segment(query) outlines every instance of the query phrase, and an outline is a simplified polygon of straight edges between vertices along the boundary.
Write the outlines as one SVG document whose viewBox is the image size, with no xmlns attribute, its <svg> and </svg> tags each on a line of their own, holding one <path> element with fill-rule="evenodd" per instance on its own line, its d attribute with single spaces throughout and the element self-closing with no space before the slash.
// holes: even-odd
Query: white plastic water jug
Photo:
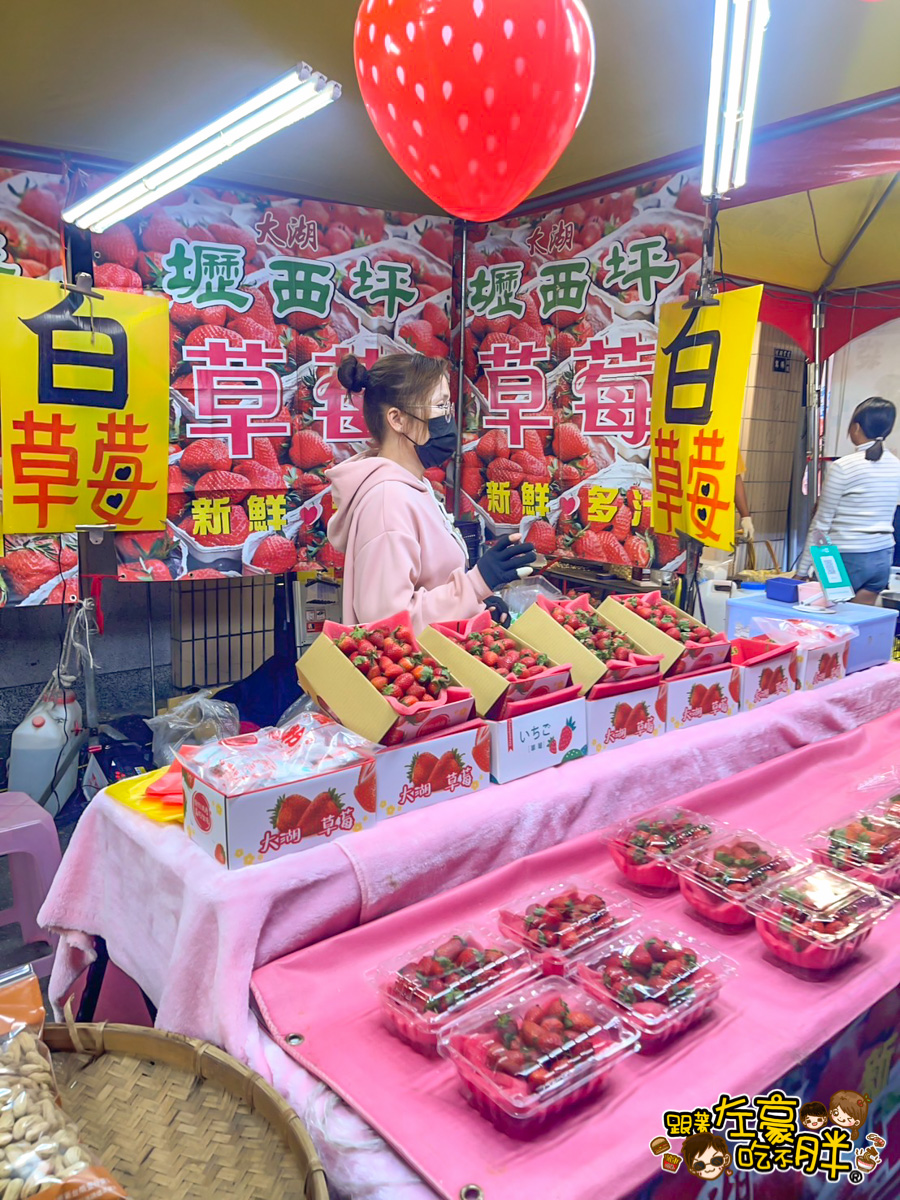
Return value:
<svg viewBox="0 0 900 1200">
<path fill-rule="evenodd" d="M 26 716 L 13 733 L 8 768 L 8 787 L 10 791 L 21 791 L 37 801 L 50 785 L 69 741 L 78 735 L 82 728 L 82 710 L 73 691 L 55 693 L 42 701 Z M 77 787 L 78 757 L 76 753 L 45 805 L 52 816 L 56 815 Z"/>
</svg>

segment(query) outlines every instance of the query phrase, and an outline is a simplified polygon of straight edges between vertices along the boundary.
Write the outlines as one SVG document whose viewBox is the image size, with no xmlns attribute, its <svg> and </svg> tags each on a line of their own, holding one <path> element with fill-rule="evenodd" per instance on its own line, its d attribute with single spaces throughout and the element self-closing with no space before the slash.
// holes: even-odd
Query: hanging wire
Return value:
<svg viewBox="0 0 900 1200">
<path fill-rule="evenodd" d="M 806 195 L 812 219 L 814 233 L 818 254 L 823 263 L 829 268 L 833 268 L 835 264 L 827 259 L 823 252 L 820 237 L 817 218 L 811 193 L 808 189 Z"/>
</svg>

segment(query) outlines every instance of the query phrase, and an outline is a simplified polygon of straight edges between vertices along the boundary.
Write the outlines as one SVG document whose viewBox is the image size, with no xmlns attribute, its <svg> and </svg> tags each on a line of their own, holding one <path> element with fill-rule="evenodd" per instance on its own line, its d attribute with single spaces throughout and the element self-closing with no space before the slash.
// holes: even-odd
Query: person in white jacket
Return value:
<svg viewBox="0 0 900 1200">
<path fill-rule="evenodd" d="M 832 543 L 840 551 L 855 593 L 854 602 L 872 605 L 888 584 L 894 551 L 894 515 L 900 500 L 900 459 L 884 448 L 884 439 L 892 432 L 896 417 L 895 404 L 880 397 L 871 397 L 858 405 L 851 419 L 848 436 L 857 449 L 832 463 L 826 472 L 821 494 L 810 528 L 805 549 L 797 566 L 797 575 L 805 579 L 812 565 L 810 545 Z"/>
</svg>

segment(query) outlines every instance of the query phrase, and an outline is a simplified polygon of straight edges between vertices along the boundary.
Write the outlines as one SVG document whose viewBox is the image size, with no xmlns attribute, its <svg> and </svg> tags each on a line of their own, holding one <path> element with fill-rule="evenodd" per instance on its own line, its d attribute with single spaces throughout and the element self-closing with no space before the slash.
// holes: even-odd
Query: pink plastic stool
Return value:
<svg viewBox="0 0 900 1200">
<path fill-rule="evenodd" d="M 46 941 L 51 947 L 50 953 L 30 963 L 38 977 L 50 976 L 58 938 L 42 930 L 37 922 L 37 917 L 61 860 L 61 855 L 57 831 L 51 815 L 23 792 L 0 793 L 0 856 L 8 856 L 13 896 L 13 906 L 0 911 L 0 926 L 16 923 L 20 925 L 23 942 L 27 945 Z"/>
</svg>

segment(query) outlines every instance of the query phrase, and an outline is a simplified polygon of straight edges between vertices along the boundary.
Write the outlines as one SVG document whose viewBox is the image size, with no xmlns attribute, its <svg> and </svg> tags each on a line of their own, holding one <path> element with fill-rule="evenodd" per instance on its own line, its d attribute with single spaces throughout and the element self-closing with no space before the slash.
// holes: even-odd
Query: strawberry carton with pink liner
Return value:
<svg viewBox="0 0 900 1200">
<path fill-rule="evenodd" d="M 458 1017 L 474 1009 L 493 995 L 525 982 L 528 977 L 537 975 L 537 970 L 524 948 L 502 938 L 487 926 L 471 927 L 467 925 L 428 940 L 375 970 L 370 977 L 378 992 L 383 1020 L 390 1031 L 422 1054 L 436 1057 L 440 1034 Z"/>
<path fill-rule="evenodd" d="M 506 783 L 588 755 L 585 700 L 578 695 L 579 689 L 576 684 L 559 692 L 509 704 L 506 710 L 511 714 L 504 719 L 491 722 L 491 777 L 495 783 Z"/>
<path fill-rule="evenodd" d="M 373 825 L 377 818 L 377 788 L 374 746 L 323 714 L 302 714 L 285 728 L 269 728 L 197 747 L 184 747 L 175 754 L 182 767 L 186 833 L 196 845 L 232 871 L 306 850 Z"/>
<path fill-rule="evenodd" d="M 636 917 L 637 910 L 630 900 L 616 890 L 580 878 L 549 887 L 516 900 L 501 908 L 498 919 L 498 927 L 503 935 L 523 946 L 538 960 L 545 974 L 563 975 L 571 958 L 612 937 Z"/>
<path fill-rule="evenodd" d="M 798 690 L 810 690 L 841 679 L 846 676 L 851 640 L 858 635 L 858 630 L 846 625 L 832 625 L 801 619 L 788 618 L 779 620 L 757 617 L 754 622 L 764 636 L 781 645 L 793 644 L 796 648 L 796 685 Z"/>
<path fill-rule="evenodd" d="M 781 645 L 762 637 L 754 639 L 735 639 L 732 644 L 732 665 L 740 669 L 741 711 L 750 711 L 793 693 L 796 687 L 797 670 L 796 657 L 796 644 Z"/>
<path fill-rule="evenodd" d="M 666 681 L 667 731 L 692 727 L 738 714 L 740 710 L 741 688 L 740 668 L 726 666 L 717 668 L 670 676 Z"/>
<path fill-rule="evenodd" d="M 653 895 L 678 889 L 678 877 L 671 867 L 672 858 L 684 847 L 703 842 L 721 827 L 719 822 L 690 810 L 670 805 L 627 820 L 605 831 L 604 836 L 614 863 L 628 882 L 643 892 Z"/>
<path fill-rule="evenodd" d="M 667 733 L 668 701 L 668 684 L 656 675 L 623 682 L 605 679 L 593 687 L 586 700 L 589 753 L 602 753 Z"/>
<path fill-rule="evenodd" d="M 376 758 L 379 819 L 391 818 L 429 807 L 454 797 L 481 793 L 490 786 L 491 733 L 489 725 L 481 720 L 475 720 L 447 729 L 444 714 L 437 713 L 428 719 L 421 736 L 414 741 L 380 749 Z"/>
<path fill-rule="evenodd" d="M 659 591 L 632 595 L 608 597 L 600 607 L 600 613 L 626 632 L 650 652 L 662 656 L 662 674 L 668 676 L 691 673 L 719 666 L 728 662 L 731 652 L 731 644 L 724 633 L 716 633 L 690 615 L 664 600 Z"/>
<path fill-rule="evenodd" d="M 586 693 L 600 682 L 623 683 L 659 675 L 661 656 L 648 654 L 633 640 L 601 615 L 591 604 L 589 594 L 555 600 L 542 595 L 513 623 L 510 632 L 536 650 L 547 654 L 555 661 L 571 662 L 573 679 Z"/>
<path fill-rule="evenodd" d="M 729 932 L 743 929 L 752 924 L 753 918 L 747 906 L 749 898 L 758 890 L 801 865 L 801 860 L 789 850 L 769 841 L 752 830 L 735 830 L 724 823 L 707 838 L 696 844 L 691 843 L 671 858 L 671 869 L 677 874 L 680 891 L 690 907 L 705 920 L 718 927 L 727 928 Z"/>
<path fill-rule="evenodd" d="M 622 1010 L 626 1019 L 640 1033 L 640 1053 L 656 1053 L 705 1017 L 713 1005 L 724 983 L 737 973 L 736 963 L 701 941 L 657 921 L 640 921 L 631 924 L 625 934 L 579 954 L 573 966 L 572 975 L 587 993 Z"/>
<path fill-rule="evenodd" d="M 847 816 L 809 836 L 806 840 L 811 849 L 814 861 L 887 891 L 900 891 L 900 822 L 886 814 L 864 810 Z"/>
<path fill-rule="evenodd" d="M 350 627 L 326 620 L 323 630 L 297 663 L 298 680 L 309 696 L 344 725 L 372 741 L 392 746 L 417 739 L 437 729 L 457 726 L 472 718 L 474 703 L 472 692 L 454 683 L 436 655 L 432 657 L 426 640 L 414 636 L 408 613 L 402 612 L 365 625 Z"/>
<path fill-rule="evenodd" d="M 876 924 L 890 912 L 896 902 L 894 898 L 869 884 L 815 864 L 805 864 L 758 890 L 747 902 L 760 938 L 775 961 L 803 974 L 815 976 L 839 968 L 855 956 L 870 936 Z"/>
<path fill-rule="evenodd" d="M 561 665 L 549 656 L 534 651 L 512 632 L 496 624 L 488 611 L 464 621 L 435 623 L 422 631 L 418 640 L 438 661 L 448 668 L 453 678 L 474 696 L 478 716 L 499 719 L 516 715 L 518 705 L 538 701 L 533 707 L 543 707 L 569 695 L 577 695 L 579 688 L 572 683 L 571 665 Z"/>
<path fill-rule="evenodd" d="M 569 1113 L 596 1098 L 603 1088 L 608 1074 L 623 1057 L 637 1049 L 638 1034 L 613 1006 L 599 1002 L 571 981 L 551 977 L 530 981 L 452 1022 L 441 1034 L 439 1052 L 454 1064 L 464 1093 L 472 1106 L 501 1132 L 517 1139 L 531 1140 L 543 1134 Z"/>
</svg>

